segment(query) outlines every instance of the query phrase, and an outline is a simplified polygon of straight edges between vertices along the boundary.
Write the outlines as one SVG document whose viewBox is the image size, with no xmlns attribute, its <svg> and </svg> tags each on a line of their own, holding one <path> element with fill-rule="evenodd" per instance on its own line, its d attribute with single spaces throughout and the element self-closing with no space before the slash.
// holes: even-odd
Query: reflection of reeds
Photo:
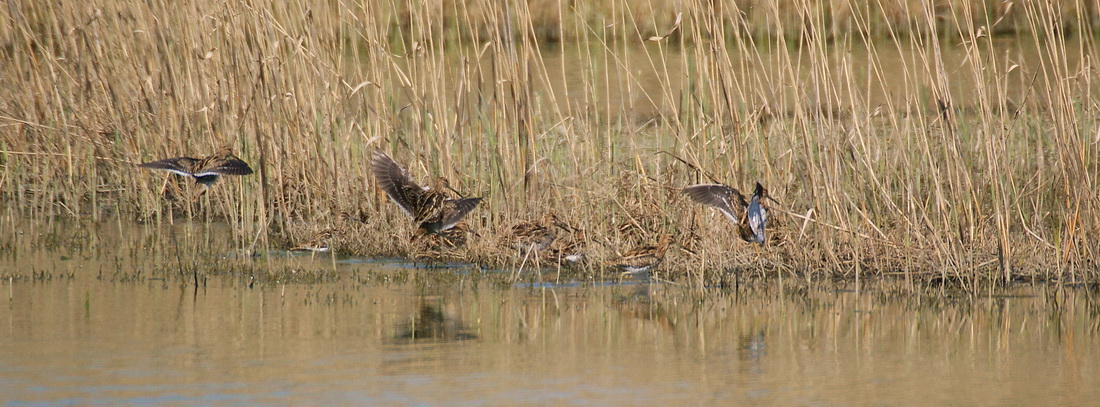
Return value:
<svg viewBox="0 0 1100 407">
<path fill-rule="evenodd" d="M 819 270 L 855 278 L 866 272 L 922 277 L 929 270 L 962 284 L 1013 279 L 1096 277 L 1098 218 L 1097 86 L 1092 33 L 1098 17 L 1089 2 L 890 2 L 866 6 L 852 2 L 655 3 L 645 8 L 624 0 L 591 3 L 462 1 L 454 7 L 391 8 L 390 3 L 279 3 L 254 7 L 201 1 L 190 8 L 112 1 L 90 9 L 78 4 L 13 3 L 0 23 L 0 89 L 0 195 L 30 214 L 76 216 L 115 208 L 147 218 L 171 218 L 184 202 L 165 202 L 156 191 L 157 178 L 133 170 L 132 162 L 229 146 L 257 172 L 213 189 L 198 215 L 227 219 L 242 246 L 274 235 L 301 235 L 333 223 L 340 212 L 363 214 L 363 224 L 338 239 L 342 249 L 361 254 L 407 255 L 415 227 L 391 209 L 370 175 L 371 150 L 400 154 L 413 177 L 440 176 L 487 200 L 464 220 L 472 232 L 456 257 L 501 263 L 500 243 L 514 222 L 551 210 L 584 234 L 584 256 L 598 264 L 663 232 L 695 236 L 688 257 L 671 251 L 661 269 L 706 270 L 718 279 L 728 270 L 799 274 Z M 784 204 L 772 207 L 767 246 L 757 254 L 721 216 L 685 202 L 677 190 L 702 181 L 746 185 L 758 179 Z"/>
</svg>

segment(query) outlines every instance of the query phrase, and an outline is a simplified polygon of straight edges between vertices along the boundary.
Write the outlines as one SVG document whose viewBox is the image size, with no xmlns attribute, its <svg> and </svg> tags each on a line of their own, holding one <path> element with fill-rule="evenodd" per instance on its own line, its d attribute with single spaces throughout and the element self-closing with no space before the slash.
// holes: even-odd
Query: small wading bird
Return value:
<svg viewBox="0 0 1100 407">
<path fill-rule="evenodd" d="M 397 206 L 415 221 L 421 233 L 439 234 L 450 229 L 479 204 L 482 198 L 467 198 L 451 199 L 444 190 L 453 190 L 446 179 L 441 177 L 436 178 L 430 187 L 421 187 L 395 162 L 386 154 L 377 150 L 372 153 L 372 167 L 377 183 Z"/>
<path fill-rule="evenodd" d="M 575 265 L 584 260 L 583 250 L 587 240 L 587 236 L 583 230 L 571 226 L 562 221 L 553 213 L 547 213 L 537 221 L 527 221 L 518 223 L 512 227 L 506 240 L 513 249 L 521 251 L 524 257 L 537 256 L 535 260 L 538 261 L 542 258 L 548 258 L 569 265 Z"/>
<path fill-rule="evenodd" d="M 563 230 L 567 233 L 554 239 L 549 248 L 552 257 L 556 259 L 560 263 L 564 263 L 570 265 L 577 265 L 585 260 L 584 250 L 588 240 L 588 234 L 582 229 L 571 226 L 563 222 L 557 221 L 554 225 Z"/>
<path fill-rule="evenodd" d="M 576 231 L 568 239 L 559 239 L 555 240 L 554 244 L 551 248 L 551 254 L 559 263 L 563 262 L 567 265 L 578 265 L 586 259 L 584 252 L 585 246 L 587 241 L 587 237 L 583 231 Z"/>
<path fill-rule="evenodd" d="M 507 238 L 512 248 L 525 252 L 541 252 L 549 248 L 557 237 L 556 231 L 554 229 L 559 222 L 555 214 L 547 213 L 537 221 L 526 221 L 513 225 Z"/>
<path fill-rule="evenodd" d="M 672 241 L 672 234 L 663 234 L 656 245 L 645 245 L 639 246 L 627 252 L 614 261 L 612 265 L 622 271 L 623 275 L 647 272 L 657 266 L 662 262 L 668 247 Z"/>
<path fill-rule="evenodd" d="M 529 261 L 533 262 L 536 267 L 541 267 L 543 256 L 551 252 L 551 246 L 557 238 L 556 227 L 561 224 L 553 213 L 548 212 L 536 221 L 524 221 L 513 225 L 505 237 L 505 242 L 522 255 L 522 262 L 513 274 L 512 278 L 515 279 Z"/>
<path fill-rule="evenodd" d="M 332 226 L 318 231 L 289 249 L 291 251 L 305 251 L 317 253 L 329 252 L 332 248 L 333 242 L 338 241 L 342 238 L 353 234 L 357 225 L 363 225 L 363 218 L 348 211 L 342 211 L 338 213 L 338 218 Z"/>
<path fill-rule="evenodd" d="M 712 206 L 720 210 L 728 219 L 737 224 L 740 236 L 743 240 L 763 245 L 766 241 L 765 229 L 768 219 L 768 210 L 763 201 L 765 199 L 776 201 L 769 196 L 767 190 L 757 181 L 753 194 L 748 202 L 738 190 L 721 184 L 702 184 L 685 187 L 682 192 L 696 202 Z"/>
<path fill-rule="evenodd" d="M 192 178 L 198 184 L 206 188 L 210 187 L 221 175 L 248 175 L 254 173 L 249 165 L 231 153 L 228 148 L 222 148 L 216 154 L 200 159 L 184 156 L 143 163 L 138 165 L 138 167 L 163 170 L 179 175 Z"/>
<path fill-rule="evenodd" d="M 335 232 L 337 232 L 336 228 L 329 228 L 316 233 L 307 240 L 291 248 L 290 251 L 305 251 L 317 253 L 322 253 L 330 251 L 330 242 L 334 236 Z"/>
</svg>

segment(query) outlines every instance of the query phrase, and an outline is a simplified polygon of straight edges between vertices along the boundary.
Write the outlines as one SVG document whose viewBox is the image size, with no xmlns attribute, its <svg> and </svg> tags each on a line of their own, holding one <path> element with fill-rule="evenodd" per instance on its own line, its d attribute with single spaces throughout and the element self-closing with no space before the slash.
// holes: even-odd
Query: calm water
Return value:
<svg viewBox="0 0 1100 407">
<path fill-rule="evenodd" d="M 492 272 L 406 268 L 399 264 L 321 257 L 268 256 L 249 263 L 262 273 L 270 269 L 286 275 L 320 273 L 323 283 L 251 283 L 250 272 L 224 271 L 196 290 L 178 269 L 204 252 L 214 265 L 243 264 L 225 227 L 194 225 L 148 228 L 132 225 L 17 225 L 3 224 L 0 286 L 8 301 L 0 310 L 0 393 L 5 405 L 320 405 L 343 404 L 378 405 L 683 405 L 1088 405 L 1099 398 L 1100 348 L 1094 291 L 1025 286 L 981 298 L 918 299 L 823 287 L 806 292 L 768 288 L 702 292 L 668 285 L 495 284 Z M 165 242 L 207 244 L 191 251 Z"/>
</svg>

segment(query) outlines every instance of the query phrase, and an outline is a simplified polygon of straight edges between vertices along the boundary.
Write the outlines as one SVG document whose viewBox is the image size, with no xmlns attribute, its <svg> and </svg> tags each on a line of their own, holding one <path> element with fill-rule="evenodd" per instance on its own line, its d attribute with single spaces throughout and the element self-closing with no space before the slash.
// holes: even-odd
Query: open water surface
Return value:
<svg viewBox="0 0 1100 407">
<path fill-rule="evenodd" d="M 426 268 L 390 261 L 283 255 L 277 250 L 255 258 L 243 257 L 224 226 L 188 224 L 155 227 L 108 222 L 103 224 L 9 224 L 3 229 L 0 291 L 7 299 L 0 311 L 0 399 L 10 406 L 89 405 L 736 405 L 1090 405 L 1100 398 L 1100 349 L 1095 291 L 1085 288 L 1022 286 L 975 297 L 884 294 L 884 289 L 853 290 L 827 285 L 791 290 L 777 283 L 767 287 L 699 290 L 667 284 L 593 284 L 583 281 L 502 284 L 497 272 L 464 267 Z M 203 264 L 201 283 L 196 290 L 190 264 Z"/>
</svg>

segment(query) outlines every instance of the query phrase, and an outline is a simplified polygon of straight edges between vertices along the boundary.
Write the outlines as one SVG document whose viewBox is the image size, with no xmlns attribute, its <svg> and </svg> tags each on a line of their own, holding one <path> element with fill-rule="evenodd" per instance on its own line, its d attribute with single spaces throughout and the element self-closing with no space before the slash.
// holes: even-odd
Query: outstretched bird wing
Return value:
<svg viewBox="0 0 1100 407">
<path fill-rule="evenodd" d="M 254 172 L 247 163 L 232 155 L 227 156 L 218 156 L 207 158 L 201 168 L 196 168 L 193 176 L 200 177 L 214 175 L 248 175 Z"/>
<path fill-rule="evenodd" d="M 728 219 L 735 223 L 740 223 L 743 218 L 747 203 L 744 197 L 737 189 L 718 184 L 702 184 L 685 187 L 682 192 L 696 202 L 715 207 L 721 211 Z"/>
<path fill-rule="evenodd" d="M 193 177 L 192 171 L 195 165 L 199 160 L 189 157 L 176 157 L 139 164 L 138 167 L 153 169 L 166 170 L 173 173 L 184 176 Z"/>
<path fill-rule="evenodd" d="M 477 206 L 483 198 L 467 198 L 443 201 L 442 206 L 439 211 L 438 230 L 442 231 L 450 229 Z"/>
<path fill-rule="evenodd" d="M 416 183 L 404 170 L 385 153 L 376 150 L 372 154 L 372 169 L 377 182 L 390 198 L 396 204 L 409 216 L 419 220 L 427 217 L 422 211 L 436 205 L 426 205 L 426 202 L 422 202 L 426 191 Z"/>
</svg>

